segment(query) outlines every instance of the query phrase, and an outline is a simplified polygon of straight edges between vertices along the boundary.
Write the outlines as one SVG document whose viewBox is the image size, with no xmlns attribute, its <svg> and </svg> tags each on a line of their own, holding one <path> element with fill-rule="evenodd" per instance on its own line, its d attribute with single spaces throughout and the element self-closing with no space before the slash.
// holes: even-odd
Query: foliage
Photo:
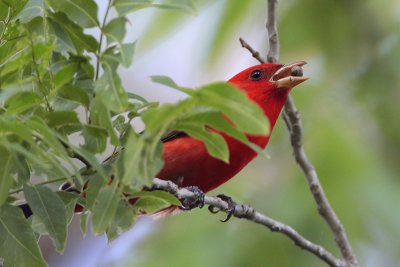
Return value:
<svg viewBox="0 0 400 267">
<path fill-rule="evenodd" d="M 63 253 L 67 238 L 67 227 L 72 218 L 76 202 L 83 208 L 82 231 L 86 233 L 86 223 L 89 215 L 95 235 L 105 233 L 111 241 L 122 231 L 132 227 L 138 210 L 152 212 L 179 202 L 171 195 L 157 192 L 137 193 L 145 186 L 149 186 L 162 165 L 160 137 L 171 130 L 183 130 L 193 137 L 204 141 L 211 155 L 227 162 L 229 158 L 227 146 L 220 135 L 207 130 L 209 126 L 233 136 L 244 143 L 248 142 L 243 132 L 262 134 L 268 133 L 268 124 L 263 112 L 238 89 L 224 83 L 217 83 L 203 86 L 194 90 L 177 86 L 170 78 L 157 76 L 152 80 L 172 87 L 186 93 L 189 97 L 175 104 L 158 105 L 124 89 L 118 71 L 120 67 L 128 68 L 132 63 L 136 42 L 125 42 L 128 14 L 139 9 L 151 7 L 196 13 L 191 0 L 140 1 L 110 0 L 104 18 L 99 19 L 97 4 L 92 0 L 1 0 L 0 5 L 0 157 L 3 163 L 0 167 L 0 256 L 5 260 L 4 264 L 19 266 L 46 266 L 37 244 L 40 235 L 48 235 L 59 252 Z M 15 193 L 22 191 L 34 214 L 29 220 L 24 218 L 21 210 L 15 206 Z M 66 181 L 85 192 L 85 196 L 64 192 L 55 192 L 53 185 Z M 139 119 L 144 122 L 146 129 L 143 134 L 137 134 L 131 123 Z M 141 197 L 133 208 L 128 204 L 131 197 Z M 98 159 L 108 157 L 109 150 L 113 150 L 110 159 L 103 163 Z M 93 28 L 99 32 L 99 36 L 89 34 L 87 30 Z M 226 115 L 234 124 L 227 123 L 222 114 Z M 115 11 L 113 19 L 108 15 Z"/>
</svg>

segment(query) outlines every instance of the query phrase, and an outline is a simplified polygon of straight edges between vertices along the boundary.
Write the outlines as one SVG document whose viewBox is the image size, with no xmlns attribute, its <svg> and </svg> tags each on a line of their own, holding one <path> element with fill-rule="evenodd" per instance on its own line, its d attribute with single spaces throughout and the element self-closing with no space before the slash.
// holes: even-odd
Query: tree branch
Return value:
<svg viewBox="0 0 400 267">
<path fill-rule="evenodd" d="M 303 128 L 299 113 L 291 96 L 289 95 L 285 104 L 282 116 L 288 129 L 295 159 L 303 171 L 309 187 L 317 206 L 318 211 L 329 226 L 334 236 L 335 241 L 340 250 L 342 256 L 347 267 L 355 267 L 359 266 L 357 259 L 353 251 L 347 236 L 343 225 L 337 216 L 325 194 L 313 165 L 308 158 L 303 146 Z M 267 54 L 267 62 L 273 63 L 277 63 L 279 59 L 279 42 L 276 19 L 277 9 L 277 0 L 268 0 L 268 16 L 266 25 L 268 32 L 269 50 Z M 240 37 L 241 45 L 245 48 L 261 63 L 266 63 L 253 48 Z"/>
<path fill-rule="evenodd" d="M 241 38 L 239 38 L 239 40 L 243 48 L 245 48 L 250 51 L 251 55 L 256 59 L 262 64 L 266 63 L 265 62 L 261 57 L 258 51 L 253 50 L 253 48 L 245 41 Z"/>
<path fill-rule="evenodd" d="M 273 232 L 279 232 L 285 235 L 301 248 L 315 255 L 332 267 L 345 267 L 346 263 L 342 260 L 337 258 L 327 250 L 325 248 L 310 241 L 289 226 L 281 222 L 275 220 L 257 211 L 253 207 L 243 204 L 236 204 L 233 215 L 235 218 L 245 219 L 264 226 Z M 188 199 L 192 199 L 196 197 L 196 194 L 184 188 L 180 188 L 172 182 L 155 178 L 153 181 L 153 188 L 166 191 L 174 195 L 181 200 Z M 229 204 L 225 201 L 217 197 L 205 196 L 204 201 L 205 205 L 213 206 L 218 208 L 225 213 L 229 213 Z"/>
<path fill-rule="evenodd" d="M 85 164 L 88 169 L 92 167 L 89 161 L 83 156 L 72 149 L 69 144 L 64 141 L 60 138 L 58 139 L 63 146 L 66 150 L 68 154 L 71 158 L 74 158 L 79 160 L 83 163 Z"/>
<path fill-rule="evenodd" d="M 267 20 L 266 27 L 268 31 L 269 50 L 267 54 L 267 62 L 273 63 L 277 63 L 279 60 L 279 55 L 280 49 L 279 38 L 277 28 L 277 0 L 268 0 Z"/>
<path fill-rule="evenodd" d="M 321 185 L 316 171 L 313 165 L 308 158 L 303 146 L 303 129 L 299 114 L 292 98 L 288 98 L 285 104 L 283 116 L 286 124 L 290 133 L 290 138 L 293 150 L 293 154 L 296 161 L 304 172 L 308 185 L 316 203 L 319 214 L 321 215 L 329 226 L 334 236 L 336 242 L 344 259 L 349 264 L 346 266 L 359 266 L 350 244 L 343 225 L 331 206 Z"/>
<path fill-rule="evenodd" d="M 357 260 L 353 252 L 342 224 L 331 206 L 319 181 L 317 174 L 313 165 L 308 158 L 303 146 L 303 129 L 299 114 L 291 96 L 289 96 L 284 107 L 283 117 L 289 131 L 294 156 L 304 173 L 311 192 L 317 205 L 318 211 L 330 227 L 343 258 L 349 266 L 358 266 Z M 278 62 L 279 50 L 279 42 L 276 23 L 277 5 L 277 0 L 268 0 L 268 11 L 267 28 L 269 35 L 269 42 L 270 48 L 267 57 L 268 62 L 274 63 Z"/>
</svg>

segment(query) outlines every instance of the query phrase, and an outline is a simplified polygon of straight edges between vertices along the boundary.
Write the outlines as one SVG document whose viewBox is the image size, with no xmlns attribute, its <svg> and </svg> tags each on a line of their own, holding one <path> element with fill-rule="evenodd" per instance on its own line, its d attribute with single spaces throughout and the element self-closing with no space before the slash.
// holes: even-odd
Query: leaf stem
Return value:
<svg viewBox="0 0 400 267">
<path fill-rule="evenodd" d="M 67 180 L 67 178 L 65 177 L 61 177 L 59 178 L 58 178 L 51 180 L 44 181 L 36 184 L 34 185 L 42 185 L 54 183 Z M 15 194 L 20 192 L 24 189 L 21 188 L 19 189 L 14 190 L 10 192 L 9 191 L 9 195 Z"/>
<path fill-rule="evenodd" d="M 6 18 L 4 22 L 4 28 L 2 32 L 1 31 L 0 40 L 0 46 L 2 42 L 2 40 L 7 29 L 8 25 L 10 21 L 11 12 L 11 8 L 9 6 L 8 11 L 8 13 Z"/>
<path fill-rule="evenodd" d="M 36 64 L 36 60 L 34 50 L 34 45 L 33 41 L 32 36 L 30 36 L 31 50 L 31 54 L 33 66 L 35 70 L 39 85 L 39 89 L 42 93 L 47 107 L 49 111 L 51 111 L 53 110 L 48 100 L 48 98 L 45 91 L 44 91 L 42 87 L 43 85 L 38 68 Z"/>
<path fill-rule="evenodd" d="M 97 61 L 96 64 L 96 69 L 95 80 L 97 80 L 99 75 L 100 63 L 100 57 L 102 46 L 103 40 L 104 38 L 103 29 L 105 26 L 109 12 L 110 8 L 111 8 L 112 0 L 109 0 L 108 3 L 105 15 L 103 19 L 102 24 L 100 28 L 100 36 L 98 50 L 96 54 Z"/>
</svg>

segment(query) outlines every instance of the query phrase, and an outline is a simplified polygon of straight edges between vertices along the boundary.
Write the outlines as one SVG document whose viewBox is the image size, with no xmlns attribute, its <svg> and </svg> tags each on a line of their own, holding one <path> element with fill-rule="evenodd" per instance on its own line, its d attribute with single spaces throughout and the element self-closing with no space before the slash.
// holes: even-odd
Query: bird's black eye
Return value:
<svg viewBox="0 0 400 267">
<path fill-rule="evenodd" d="M 260 70 L 253 70 L 250 75 L 250 78 L 253 80 L 258 80 L 262 78 L 262 71 Z"/>
</svg>

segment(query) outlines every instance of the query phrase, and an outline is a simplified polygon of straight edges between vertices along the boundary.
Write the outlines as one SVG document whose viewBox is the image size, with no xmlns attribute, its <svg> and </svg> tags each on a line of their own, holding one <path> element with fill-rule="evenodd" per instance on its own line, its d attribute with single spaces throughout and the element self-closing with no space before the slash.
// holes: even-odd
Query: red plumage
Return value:
<svg viewBox="0 0 400 267">
<path fill-rule="evenodd" d="M 170 180 L 176 183 L 180 186 L 196 186 L 205 193 L 221 185 L 233 177 L 257 155 L 251 148 L 227 135 L 220 133 L 227 143 L 230 153 L 229 164 L 212 157 L 208 154 L 204 143 L 191 137 L 185 135 L 174 138 L 164 143 L 163 152 L 163 157 L 165 164 L 156 177 L 166 180 Z M 270 126 L 270 134 L 263 136 L 247 135 L 250 141 L 264 149 L 268 143 L 271 132 L 292 87 L 308 79 L 302 76 L 301 66 L 306 62 L 298 62 L 287 65 L 273 64 L 268 64 L 256 65 L 241 72 L 229 80 L 228 83 L 233 84 L 245 92 L 249 98 L 260 106 L 269 120 Z"/>
</svg>

